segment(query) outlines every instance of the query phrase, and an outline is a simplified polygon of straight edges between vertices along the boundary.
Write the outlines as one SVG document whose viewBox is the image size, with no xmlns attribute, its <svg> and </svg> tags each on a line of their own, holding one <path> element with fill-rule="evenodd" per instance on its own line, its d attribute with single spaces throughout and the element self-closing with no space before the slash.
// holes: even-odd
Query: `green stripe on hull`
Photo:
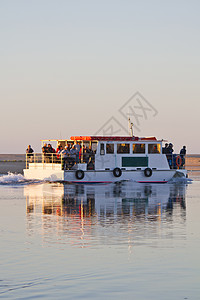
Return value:
<svg viewBox="0 0 200 300">
<path fill-rule="evenodd" d="M 122 157 L 122 167 L 148 167 L 148 157 Z"/>
</svg>

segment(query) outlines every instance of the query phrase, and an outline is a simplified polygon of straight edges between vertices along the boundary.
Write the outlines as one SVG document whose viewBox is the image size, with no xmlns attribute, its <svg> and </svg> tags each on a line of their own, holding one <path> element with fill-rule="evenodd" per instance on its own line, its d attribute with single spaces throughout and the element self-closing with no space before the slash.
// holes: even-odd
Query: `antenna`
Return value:
<svg viewBox="0 0 200 300">
<path fill-rule="evenodd" d="M 130 116 L 128 119 L 129 122 L 129 126 L 131 137 L 133 137 L 133 124 L 130 119 Z"/>
</svg>

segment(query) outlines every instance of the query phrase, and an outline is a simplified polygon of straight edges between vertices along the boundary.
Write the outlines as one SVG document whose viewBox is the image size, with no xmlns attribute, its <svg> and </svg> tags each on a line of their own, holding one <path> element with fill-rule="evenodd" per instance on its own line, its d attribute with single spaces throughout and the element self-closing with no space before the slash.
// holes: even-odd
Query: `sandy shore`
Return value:
<svg viewBox="0 0 200 300">
<path fill-rule="evenodd" d="M 25 154 L 0 154 L 0 174 L 7 174 L 8 172 L 17 173 L 23 173 L 23 170 L 26 166 L 25 158 Z M 200 154 L 196 155 L 195 154 L 191 155 L 187 155 L 186 160 L 186 169 L 191 170 L 200 170 Z"/>
</svg>

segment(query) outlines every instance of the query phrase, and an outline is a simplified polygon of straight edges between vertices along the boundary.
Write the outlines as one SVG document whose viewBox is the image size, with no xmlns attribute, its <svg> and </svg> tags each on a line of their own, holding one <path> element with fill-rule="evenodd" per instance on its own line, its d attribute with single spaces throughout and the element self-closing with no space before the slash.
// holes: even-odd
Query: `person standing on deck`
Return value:
<svg viewBox="0 0 200 300">
<path fill-rule="evenodd" d="M 45 163 L 49 162 L 48 155 L 48 148 L 46 143 L 45 142 L 42 148 L 42 151 L 44 162 L 47 162 Z"/>
<path fill-rule="evenodd" d="M 29 144 L 26 150 L 27 158 L 28 158 L 30 162 L 32 162 L 33 154 L 34 150 L 31 148 L 31 144 L 30 146 Z"/>
<path fill-rule="evenodd" d="M 78 142 L 76 141 L 74 145 L 75 145 L 76 153 L 76 163 L 79 163 L 79 158 L 80 148 L 81 150 L 80 142 Z"/>
<path fill-rule="evenodd" d="M 163 147 L 162 152 L 163 154 L 167 154 L 168 150 L 168 143 L 165 143 L 165 147 Z"/>
<path fill-rule="evenodd" d="M 68 144 L 67 146 L 66 144 L 65 149 L 60 152 L 63 163 L 63 169 L 66 169 L 68 161 L 69 161 L 70 157 L 70 148 Z"/>
<path fill-rule="evenodd" d="M 60 161 L 60 154 L 63 149 L 62 145 L 59 143 L 57 149 L 56 150 L 57 156 L 57 160 Z"/>
<path fill-rule="evenodd" d="M 185 163 L 186 148 L 186 146 L 183 146 L 183 147 L 180 151 L 180 156 L 182 161 L 181 166 L 182 168 Z"/>
<path fill-rule="evenodd" d="M 167 152 L 167 156 L 170 168 L 172 169 L 173 167 L 173 154 L 174 150 L 173 149 L 173 145 L 174 144 L 170 143 L 167 149 L 168 149 Z"/>
<path fill-rule="evenodd" d="M 76 163 L 77 159 L 77 151 L 75 145 L 73 145 L 71 150 L 70 151 L 70 156 L 71 158 L 73 163 Z"/>
<path fill-rule="evenodd" d="M 55 149 L 53 148 L 51 144 L 48 144 L 47 150 L 49 162 L 52 162 L 56 159 L 55 158 L 53 154 L 55 153 Z"/>
</svg>

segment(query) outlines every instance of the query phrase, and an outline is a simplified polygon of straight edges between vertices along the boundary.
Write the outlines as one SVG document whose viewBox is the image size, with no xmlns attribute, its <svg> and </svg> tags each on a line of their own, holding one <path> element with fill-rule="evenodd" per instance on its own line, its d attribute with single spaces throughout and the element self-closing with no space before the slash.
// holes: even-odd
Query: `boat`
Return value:
<svg viewBox="0 0 200 300">
<path fill-rule="evenodd" d="M 71 148 L 78 145 L 80 149 L 78 153 L 78 160 L 67 160 L 63 158 L 62 154 L 58 153 L 51 153 L 47 154 L 41 153 L 26 154 L 26 167 L 24 170 L 24 177 L 27 179 L 68 182 L 69 183 L 109 183 L 123 181 L 133 181 L 141 183 L 166 183 L 175 177 L 187 177 L 187 171 L 184 166 L 180 156 L 174 154 L 171 156 L 163 153 L 163 140 L 159 140 L 155 137 L 137 137 L 132 135 L 130 136 L 71 136 L 70 139 L 42 140 L 42 147 L 47 143 L 56 143 L 56 146 L 61 145 L 63 149 L 68 145 Z"/>
</svg>

